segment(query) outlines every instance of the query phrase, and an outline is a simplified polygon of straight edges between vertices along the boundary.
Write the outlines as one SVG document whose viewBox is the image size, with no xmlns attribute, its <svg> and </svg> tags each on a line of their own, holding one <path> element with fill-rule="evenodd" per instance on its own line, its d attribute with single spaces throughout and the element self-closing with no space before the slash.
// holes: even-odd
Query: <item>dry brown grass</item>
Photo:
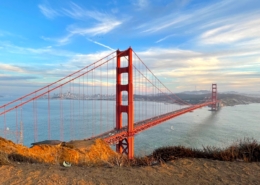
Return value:
<svg viewBox="0 0 260 185">
<path fill-rule="evenodd" d="M 181 146 L 174 146 L 164 147 L 157 149 L 153 152 L 153 157 L 158 160 L 168 161 L 177 158 L 185 158 L 189 157 L 194 158 L 204 158 L 216 160 L 229 161 L 237 161 L 256 162 L 260 161 L 260 145 L 257 141 L 253 139 L 246 138 L 243 140 L 241 140 L 235 143 L 229 147 L 223 149 L 214 147 L 205 147 L 201 150 L 197 149 L 188 148 Z"/>
<path fill-rule="evenodd" d="M 6 165 L 10 164 L 9 160 L 8 159 L 8 155 L 5 153 L 0 151 L 0 165 Z"/>
<path fill-rule="evenodd" d="M 0 138 L 0 150 L 3 154 L 7 155 L 10 160 L 13 161 L 35 163 L 41 163 L 60 164 L 64 161 L 70 162 L 75 165 L 88 165 L 88 166 L 104 164 L 104 161 L 108 161 L 112 158 L 115 158 L 118 154 L 111 149 L 107 143 L 100 139 L 95 140 L 92 145 L 86 148 L 79 148 L 81 149 L 71 147 L 52 145 L 36 145 L 30 148 L 20 145 L 16 144 L 11 141 Z"/>
<path fill-rule="evenodd" d="M 75 148 L 69 144 L 69 146 L 37 145 L 30 148 L 20 145 L 14 144 L 13 142 L 0 138 L 0 165 L 8 164 L 12 161 L 32 163 L 43 163 L 60 164 L 64 161 L 68 161 L 74 165 L 87 166 L 102 166 L 106 165 L 110 167 L 117 166 L 150 166 L 156 164 L 163 164 L 168 161 L 180 158 L 202 158 L 226 161 L 244 161 L 249 162 L 260 161 L 260 145 L 255 139 L 245 139 L 237 142 L 231 146 L 224 149 L 213 147 L 205 147 L 201 150 L 197 149 L 188 148 L 181 146 L 171 146 L 158 148 L 150 155 L 142 157 L 136 157 L 132 160 L 128 160 L 127 157 L 113 151 L 107 143 L 100 139 L 95 140 L 90 146 L 86 147 Z"/>
</svg>

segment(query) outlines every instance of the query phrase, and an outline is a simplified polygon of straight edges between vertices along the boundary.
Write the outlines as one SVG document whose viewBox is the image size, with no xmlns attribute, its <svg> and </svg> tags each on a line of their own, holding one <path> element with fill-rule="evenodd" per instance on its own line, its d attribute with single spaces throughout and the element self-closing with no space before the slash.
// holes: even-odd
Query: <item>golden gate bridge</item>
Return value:
<svg viewBox="0 0 260 185">
<path fill-rule="evenodd" d="M 35 142 L 39 140 L 60 138 L 60 140 L 69 139 L 91 139 L 100 138 L 104 139 L 107 143 L 116 145 L 116 151 L 125 154 L 131 159 L 134 155 L 134 136 L 139 133 L 173 118 L 184 114 L 205 106 L 210 106 L 213 111 L 217 110 L 219 101 L 217 98 L 217 84 L 212 84 L 212 89 L 211 96 L 205 98 L 199 104 L 193 104 L 180 98 L 175 94 L 159 79 L 156 76 L 130 47 L 124 51 L 117 50 L 94 62 L 86 61 L 89 65 L 39 89 L 0 106 L 0 131 L 0 136 L 7 138 L 8 133 L 15 135 L 16 141 L 21 143 L 23 139 L 32 140 Z"/>
</svg>

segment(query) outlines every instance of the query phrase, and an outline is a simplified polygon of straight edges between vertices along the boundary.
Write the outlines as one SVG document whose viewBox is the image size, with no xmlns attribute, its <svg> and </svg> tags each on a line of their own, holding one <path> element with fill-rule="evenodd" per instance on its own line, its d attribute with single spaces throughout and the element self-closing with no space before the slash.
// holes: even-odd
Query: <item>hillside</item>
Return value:
<svg viewBox="0 0 260 185">
<path fill-rule="evenodd" d="M 90 143 L 74 142 L 68 143 L 64 146 L 61 145 L 57 146 L 41 145 L 28 148 L 13 143 L 0 137 L 0 169 L 1 173 L 0 180 L 0 185 L 19 184 L 87 184 L 91 185 L 98 184 L 127 184 L 194 184 L 231 184 L 259 184 L 260 172 L 260 162 L 243 162 L 248 161 L 254 156 L 255 160 L 259 161 L 259 146 L 256 142 L 248 143 L 245 145 L 232 146 L 224 150 L 220 150 L 208 147 L 203 152 L 179 146 L 175 147 L 166 147 L 155 150 L 154 154 L 160 154 L 160 162 L 154 163 L 149 163 L 149 156 L 145 157 L 140 161 L 141 158 L 133 160 L 131 164 L 126 163 L 122 165 L 121 160 L 104 142 L 100 141 L 93 142 L 89 149 L 83 150 L 82 146 Z M 72 165 L 68 168 L 61 165 L 63 160 L 71 161 Z M 223 161 L 206 159 L 211 155 L 221 157 Z M 77 158 L 84 155 L 89 156 L 79 163 Z M 198 158 L 192 157 L 193 154 L 204 154 Z M 108 160 L 107 156 L 115 156 L 114 161 Z M 251 148 L 254 148 L 254 152 L 248 152 Z M 232 157 L 231 161 L 226 157 Z M 250 155 L 244 156 L 245 152 Z M 102 155 L 105 153 L 113 155 Z M 239 150 L 241 156 L 239 157 Z M 52 160 L 53 156 L 55 160 Z"/>
<path fill-rule="evenodd" d="M 250 97 L 245 95 L 235 94 L 225 94 L 219 93 L 218 95 L 218 99 L 222 101 L 223 106 L 232 106 L 241 104 L 260 103 L 260 98 L 254 97 Z M 155 101 L 160 102 L 175 103 L 179 101 L 174 95 L 162 96 L 157 95 L 153 96 L 147 96 L 139 95 L 135 95 L 135 100 L 140 101 Z M 181 99 L 192 104 L 196 104 L 202 102 L 211 97 L 211 93 L 203 94 L 196 94 L 182 93 L 178 93 L 177 96 Z M 171 97 L 172 101 L 172 102 L 169 101 L 169 97 Z"/>
</svg>

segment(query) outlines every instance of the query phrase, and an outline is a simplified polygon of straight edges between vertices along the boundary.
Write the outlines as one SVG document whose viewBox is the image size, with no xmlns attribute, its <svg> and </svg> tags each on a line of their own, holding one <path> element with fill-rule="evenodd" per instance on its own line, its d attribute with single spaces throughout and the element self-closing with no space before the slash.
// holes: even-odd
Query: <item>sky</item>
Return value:
<svg viewBox="0 0 260 185">
<path fill-rule="evenodd" d="M 54 80 L 63 77 L 85 65 L 87 61 L 94 61 L 117 49 L 124 50 L 131 46 L 134 50 L 163 83 L 167 81 L 167 87 L 174 92 L 210 89 L 212 83 L 217 83 L 219 91 L 256 92 L 260 93 L 260 0 L 254 0 L 140 0 L 117 0 L 107 1 L 76 0 L 72 1 L 60 0 L 53 1 L 49 0 L 22 1 L 18 0 L 0 1 L 0 95 L 22 92 L 27 93 L 22 89 L 35 90 L 47 84 L 46 77 Z"/>
</svg>

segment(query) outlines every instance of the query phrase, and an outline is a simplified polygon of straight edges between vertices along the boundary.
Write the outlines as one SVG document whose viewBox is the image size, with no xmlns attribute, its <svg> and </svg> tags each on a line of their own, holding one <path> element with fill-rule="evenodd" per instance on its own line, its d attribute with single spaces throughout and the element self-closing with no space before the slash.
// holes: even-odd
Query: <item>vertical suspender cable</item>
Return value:
<svg viewBox="0 0 260 185">
<path fill-rule="evenodd" d="M 77 100 L 78 104 L 78 112 L 77 110 L 78 114 L 76 124 L 76 133 L 77 137 L 81 135 L 80 134 L 79 132 L 81 127 L 82 122 L 81 118 L 82 120 L 81 113 L 81 104 L 80 100 L 81 92 L 80 85 L 81 81 L 79 76 L 78 81 L 78 91 L 77 95 L 78 101 Z"/>
<path fill-rule="evenodd" d="M 4 114 L 4 138 L 6 138 L 6 114 L 5 112 Z M 4 108 L 4 113 L 6 108 L 6 107 L 5 105 Z"/>
<path fill-rule="evenodd" d="M 94 133 L 94 104 L 93 106 L 94 102 L 94 73 L 93 75 L 94 71 L 92 69 L 92 138 L 94 135 L 93 131 Z"/>
<path fill-rule="evenodd" d="M 85 133 L 86 129 L 85 113 L 85 75 L 83 75 L 83 89 L 82 98 L 81 99 L 83 100 L 81 100 L 83 104 L 83 124 L 82 122 L 83 126 L 83 135 L 84 133 L 83 137 L 86 137 Z"/>
<path fill-rule="evenodd" d="M 50 121 L 50 97 L 49 86 L 48 88 L 48 137 L 49 141 L 51 138 L 51 134 Z"/>
<path fill-rule="evenodd" d="M 100 68 L 100 84 L 99 82 L 100 86 L 100 132 L 98 133 L 102 133 L 102 75 L 101 70 L 102 72 L 102 65 Z"/>
<path fill-rule="evenodd" d="M 16 111 L 16 130 L 15 131 L 16 143 L 18 143 L 18 119 L 17 108 L 15 109 Z"/>
<path fill-rule="evenodd" d="M 106 111 L 107 109 L 106 122 L 107 122 L 106 125 L 107 128 L 106 128 L 108 132 L 109 127 L 108 129 L 108 121 L 109 123 L 108 114 L 108 62 L 106 68 L 107 66 L 107 87 L 106 91 L 107 89 L 106 96 L 106 105 L 107 103 Z"/>
<path fill-rule="evenodd" d="M 70 136 L 70 140 L 72 140 L 72 92 L 71 83 L 73 82 L 70 82 L 69 85 L 70 93 L 69 94 L 70 108 L 70 130 L 69 134 Z"/>
</svg>

